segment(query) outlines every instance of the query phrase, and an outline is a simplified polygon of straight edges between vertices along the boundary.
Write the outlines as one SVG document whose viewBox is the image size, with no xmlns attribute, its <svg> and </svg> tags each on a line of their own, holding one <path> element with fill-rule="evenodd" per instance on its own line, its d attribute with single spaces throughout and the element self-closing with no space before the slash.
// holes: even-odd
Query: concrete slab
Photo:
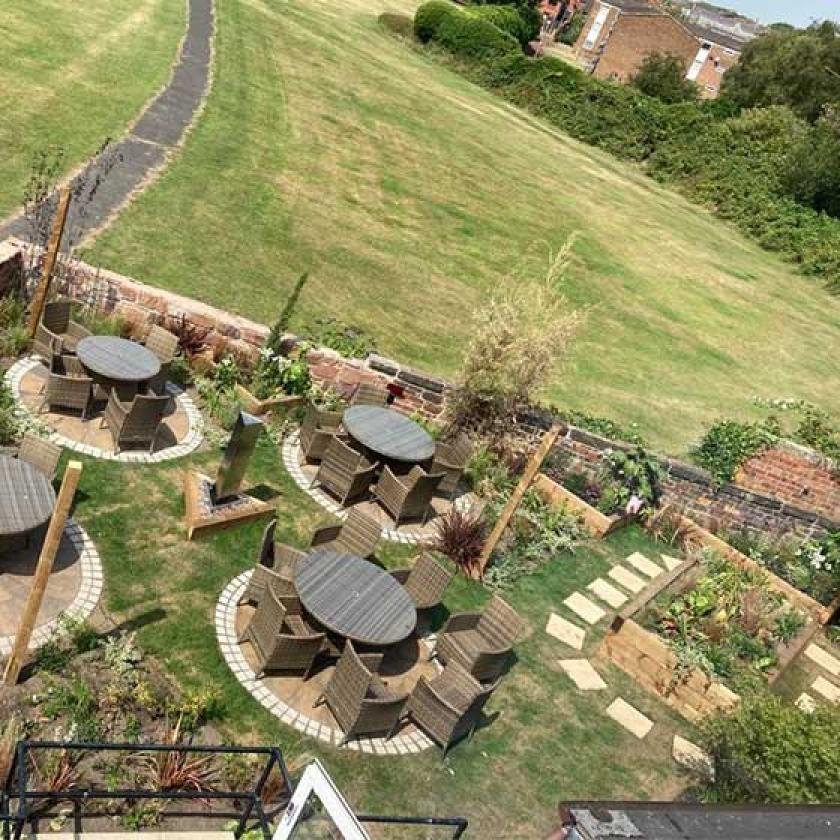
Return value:
<svg viewBox="0 0 840 840">
<path fill-rule="evenodd" d="M 619 696 L 607 709 L 606 714 L 630 732 L 640 740 L 645 738 L 654 726 L 653 722 L 634 707 Z"/>
<path fill-rule="evenodd" d="M 602 601 L 615 609 L 620 608 L 628 599 L 626 595 L 606 581 L 601 578 L 598 578 L 588 585 L 586 588 Z"/>
<path fill-rule="evenodd" d="M 805 655 L 820 667 L 832 675 L 836 677 L 840 676 L 840 659 L 814 644 L 810 644 L 804 651 Z"/>
<path fill-rule="evenodd" d="M 564 605 L 590 625 L 595 625 L 606 616 L 606 612 L 585 596 L 579 592 L 575 592 L 563 601 Z"/>
<path fill-rule="evenodd" d="M 672 756 L 677 763 L 688 769 L 701 774 L 707 778 L 714 778 L 714 766 L 710 755 L 699 746 L 676 734 L 673 739 Z"/>
<path fill-rule="evenodd" d="M 633 594 L 637 594 L 645 588 L 646 582 L 641 578 L 622 566 L 618 565 L 609 570 L 608 575 L 611 578 L 625 589 Z"/>
<path fill-rule="evenodd" d="M 682 564 L 683 561 L 678 558 L 665 554 L 660 554 L 660 557 L 667 571 L 672 571 Z"/>
<path fill-rule="evenodd" d="M 833 703 L 840 703 L 840 688 L 823 677 L 821 676 L 816 678 L 811 687 L 812 689 L 826 699 Z"/>
<path fill-rule="evenodd" d="M 606 689 L 608 686 L 589 661 L 585 659 L 577 659 L 573 660 L 561 660 L 559 663 L 564 672 L 572 679 L 578 689 L 582 691 L 596 691 Z"/>
<path fill-rule="evenodd" d="M 545 629 L 548 634 L 572 648 L 576 650 L 582 650 L 585 638 L 585 631 L 578 626 L 558 615 L 552 613 L 549 618 Z"/>
<path fill-rule="evenodd" d="M 663 568 L 649 559 L 640 552 L 636 552 L 627 556 L 625 562 L 630 565 L 643 574 L 650 578 L 654 578 L 663 572 Z"/>
</svg>

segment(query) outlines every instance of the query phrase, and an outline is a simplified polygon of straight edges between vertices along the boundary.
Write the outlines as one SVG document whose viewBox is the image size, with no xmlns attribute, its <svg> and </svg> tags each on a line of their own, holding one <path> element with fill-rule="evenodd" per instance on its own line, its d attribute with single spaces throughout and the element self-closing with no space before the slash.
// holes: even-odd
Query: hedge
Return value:
<svg viewBox="0 0 840 840">
<path fill-rule="evenodd" d="M 433 40 L 457 56 L 478 61 L 490 61 L 510 55 L 522 53 L 516 39 L 487 20 L 456 10 L 455 15 L 445 15 L 437 27 Z"/>
<path fill-rule="evenodd" d="M 485 5 L 483 6 L 476 6 L 469 9 L 471 15 L 488 21 L 501 30 L 506 32 L 518 41 L 522 46 L 526 46 L 532 38 L 530 29 L 515 6 L 503 5 Z"/>
<path fill-rule="evenodd" d="M 414 22 L 414 33 L 421 42 L 426 43 L 435 39 L 439 27 L 443 20 L 458 14 L 459 10 L 448 0 L 430 0 L 419 7 L 415 13 Z"/>
</svg>

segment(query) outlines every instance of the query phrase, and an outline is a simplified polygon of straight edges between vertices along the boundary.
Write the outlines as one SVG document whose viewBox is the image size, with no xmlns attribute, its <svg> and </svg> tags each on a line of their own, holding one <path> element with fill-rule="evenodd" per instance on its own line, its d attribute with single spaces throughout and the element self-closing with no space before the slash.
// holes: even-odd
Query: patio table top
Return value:
<svg viewBox="0 0 840 840">
<path fill-rule="evenodd" d="M 435 446 L 433 438 L 418 424 L 407 417 L 392 409 L 368 405 L 352 406 L 345 410 L 343 417 L 343 424 L 349 435 L 368 449 L 386 459 L 405 462 L 418 463 L 428 460 L 434 456 Z"/>
<path fill-rule="evenodd" d="M 108 380 L 130 383 L 142 382 L 152 379 L 160 372 L 160 361 L 152 352 L 136 342 L 114 336 L 90 336 L 79 341 L 76 352 L 81 363 L 91 372 Z"/>
<path fill-rule="evenodd" d="M 48 476 L 26 462 L 7 456 L 0 456 L 0 536 L 11 536 L 25 534 L 41 526 L 50 519 L 56 502 L 56 496 Z"/>
<path fill-rule="evenodd" d="M 407 638 L 416 626 L 417 614 L 412 600 L 397 580 L 380 567 L 355 555 L 326 547 L 314 550 L 299 563 L 295 576 L 295 586 L 304 608 L 321 624 L 332 632 L 359 643 L 376 646 L 393 645 Z"/>
</svg>

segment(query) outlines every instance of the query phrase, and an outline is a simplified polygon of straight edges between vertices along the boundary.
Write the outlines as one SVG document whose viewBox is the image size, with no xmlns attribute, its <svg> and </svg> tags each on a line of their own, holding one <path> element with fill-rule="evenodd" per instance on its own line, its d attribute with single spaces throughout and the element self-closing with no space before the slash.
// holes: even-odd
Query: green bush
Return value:
<svg viewBox="0 0 840 840">
<path fill-rule="evenodd" d="M 491 60 L 521 52 L 518 42 L 511 36 L 487 20 L 460 11 L 453 15 L 444 17 L 437 29 L 434 40 L 455 55 L 464 58 L 481 61 Z"/>
<path fill-rule="evenodd" d="M 469 10 L 469 14 L 480 19 L 488 21 L 499 29 L 515 38 L 524 47 L 532 38 L 531 29 L 515 7 L 506 5 L 485 5 L 473 7 Z"/>
<path fill-rule="evenodd" d="M 574 13 L 572 18 L 566 28 L 561 31 L 559 39 L 562 43 L 570 46 L 576 43 L 583 29 L 587 17 L 587 13 L 585 9 L 579 9 Z"/>
<path fill-rule="evenodd" d="M 698 99 L 699 91 L 697 85 L 686 77 L 686 67 L 682 58 L 672 54 L 653 52 L 646 57 L 638 71 L 631 81 L 634 86 L 647 95 L 668 103 L 691 102 Z"/>
<path fill-rule="evenodd" d="M 781 430 L 777 421 L 771 418 L 755 423 L 744 423 L 732 420 L 722 420 L 715 423 L 708 429 L 692 453 L 693 459 L 711 473 L 714 481 L 719 486 L 731 481 L 742 464 L 771 445 L 777 440 Z"/>
<path fill-rule="evenodd" d="M 708 720 L 702 727 L 704 745 L 711 755 L 715 771 L 714 781 L 708 784 L 705 799 L 722 803 L 763 803 L 784 804 L 831 803 L 840 800 L 840 763 L 836 760 L 840 749 L 840 706 L 821 706 L 812 713 L 804 712 L 790 702 L 770 694 L 744 698 L 732 715 Z"/>
<path fill-rule="evenodd" d="M 419 40 L 426 43 L 434 39 L 442 22 L 447 19 L 459 14 L 459 10 L 448 0 L 430 0 L 417 9 L 414 19 L 414 33 Z"/>
<path fill-rule="evenodd" d="M 0 445 L 8 445 L 14 443 L 20 435 L 20 424 L 15 414 L 15 400 L 10 388 L 5 381 L 0 381 Z"/>
</svg>

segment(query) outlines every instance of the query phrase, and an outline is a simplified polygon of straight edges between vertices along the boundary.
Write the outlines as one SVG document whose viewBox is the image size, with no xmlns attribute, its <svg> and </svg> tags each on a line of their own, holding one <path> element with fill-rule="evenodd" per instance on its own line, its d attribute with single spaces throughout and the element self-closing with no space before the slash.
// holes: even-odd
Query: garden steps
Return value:
<svg viewBox="0 0 840 840">
<path fill-rule="evenodd" d="M 574 659 L 572 660 L 559 660 L 560 666 L 575 684 L 579 691 L 597 691 L 607 689 L 607 684 L 588 659 Z"/>
<path fill-rule="evenodd" d="M 813 643 L 811 643 L 804 651 L 805 655 L 818 666 L 830 674 L 835 677 L 840 677 L 840 660 L 829 652 Z"/>
<path fill-rule="evenodd" d="M 602 609 L 580 592 L 575 592 L 563 601 L 566 607 L 577 616 L 589 624 L 594 625 L 601 621 L 607 615 L 606 611 Z"/>
<path fill-rule="evenodd" d="M 628 596 L 602 578 L 598 578 L 587 585 L 587 589 L 603 602 L 615 609 L 619 608 L 627 602 Z"/>
<path fill-rule="evenodd" d="M 618 697 L 606 708 L 606 714 L 640 740 L 644 739 L 653 728 L 654 722 L 622 698 Z"/>
<path fill-rule="evenodd" d="M 626 563 L 647 577 L 652 579 L 657 577 L 664 571 L 663 567 L 655 563 L 639 552 L 634 552 L 625 558 Z"/>
<path fill-rule="evenodd" d="M 676 763 L 690 770 L 701 774 L 708 778 L 714 778 L 714 766 L 711 756 L 699 746 L 675 733 L 673 740 L 672 749 L 672 756 Z"/>
<path fill-rule="evenodd" d="M 834 704 L 840 702 L 840 687 L 839 687 L 822 676 L 818 676 L 811 685 L 812 690 Z"/>
<path fill-rule="evenodd" d="M 611 578 L 626 590 L 632 594 L 637 594 L 641 592 L 647 584 L 642 578 L 620 565 L 616 565 L 609 570 L 608 575 Z"/>
<path fill-rule="evenodd" d="M 570 647 L 576 650 L 582 650 L 584 644 L 586 633 L 584 629 L 553 612 L 549 617 L 545 630 L 549 635 Z"/>
</svg>

